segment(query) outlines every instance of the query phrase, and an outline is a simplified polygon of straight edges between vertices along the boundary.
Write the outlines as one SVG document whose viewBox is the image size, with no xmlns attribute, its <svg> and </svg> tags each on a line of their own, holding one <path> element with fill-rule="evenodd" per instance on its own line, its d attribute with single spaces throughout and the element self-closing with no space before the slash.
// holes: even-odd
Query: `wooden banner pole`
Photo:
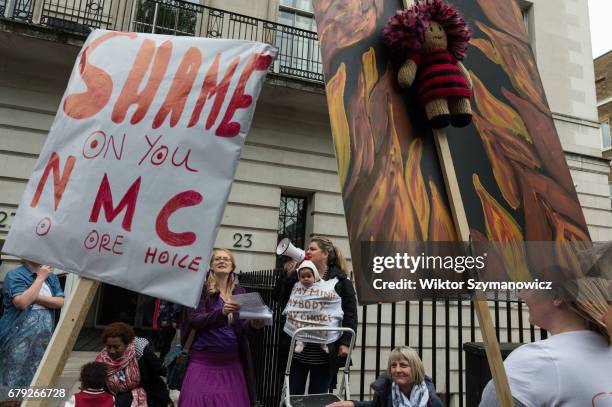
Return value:
<svg viewBox="0 0 612 407">
<path fill-rule="evenodd" d="M 498 343 L 486 298 L 482 292 L 478 291 L 473 301 L 484 343 L 488 362 L 494 382 L 498 400 L 501 407 L 510 407 L 514 406 Z M 442 130 L 433 130 L 434 137 L 443 174 L 447 193 L 459 239 L 464 242 L 468 242 L 470 238 L 470 231 L 453 163 L 446 132 Z"/>
<path fill-rule="evenodd" d="M 477 292 L 473 301 L 485 347 L 489 367 L 494 381 L 497 397 L 501 407 L 514 407 L 508 381 L 505 371 L 498 342 L 495 333 L 493 324 L 488 307 L 488 303 L 482 292 Z M 460 241 L 466 242 L 470 241 L 470 231 L 454 167 L 446 131 L 433 129 L 433 132 L 439 159 L 445 182 L 446 190 L 458 236 Z M 414 4 L 414 0 L 402 0 L 405 9 Z"/>
<path fill-rule="evenodd" d="M 77 277 L 71 293 L 65 305 L 60 319 L 30 386 L 40 388 L 53 388 L 64 368 L 78 336 L 100 283 L 97 281 L 85 278 Z M 47 406 L 51 399 L 44 400 L 27 400 L 22 403 L 22 407 L 42 407 Z"/>
</svg>

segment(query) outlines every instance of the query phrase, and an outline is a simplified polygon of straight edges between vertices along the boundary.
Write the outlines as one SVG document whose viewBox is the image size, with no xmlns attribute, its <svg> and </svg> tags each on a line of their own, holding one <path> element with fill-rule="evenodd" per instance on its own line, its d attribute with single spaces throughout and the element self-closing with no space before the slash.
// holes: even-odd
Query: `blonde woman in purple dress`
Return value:
<svg viewBox="0 0 612 407">
<path fill-rule="evenodd" d="M 236 266 L 232 252 L 226 249 L 214 249 L 208 276 L 198 307 L 187 311 L 186 328 L 184 334 L 185 340 L 191 330 L 195 329 L 196 335 L 189 353 L 189 363 L 182 386 L 179 401 L 179 407 L 248 407 L 254 405 L 256 400 L 253 364 L 248 342 L 248 335 L 252 329 L 261 329 L 265 323 L 261 320 L 238 320 L 239 304 L 231 300 L 231 295 L 245 293 L 244 289 L 237 284 L 237 279 L 234 273 Z"/>
</svg>

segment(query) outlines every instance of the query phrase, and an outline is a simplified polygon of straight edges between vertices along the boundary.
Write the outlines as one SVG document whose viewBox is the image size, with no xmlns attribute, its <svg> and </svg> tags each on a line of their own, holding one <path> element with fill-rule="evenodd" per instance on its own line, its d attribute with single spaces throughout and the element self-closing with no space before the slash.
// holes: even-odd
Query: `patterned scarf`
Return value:
<svg viewBox="0 0 612 407">
<path fill-rule="evenodd" d="M 397 384 L 393 382 L 392 385 L 392 403 L 393 407 L 426 407 L 429 400 L 429 395 L 425 381 L 418 385 L 414 384 L 409 398 L 402 392 Z"/>
<path fill-rule="evenodd" d="M 96 356 L 96 361 L 102 362 L 107 365 L 107 385 L 110 391 L 115 394 L 131 391 L 133 399 L 131 407 L 147 407 L 147 399 L 145 390 L 140 385 L 140 373 L 138 363 L 138 359 L 142 356 L 144 348 L 148 343 L 145 338 L 135 338 L 126 348 L 123 354 L 118 359 L 112 359 L 105 348 Z"/>
</svg>

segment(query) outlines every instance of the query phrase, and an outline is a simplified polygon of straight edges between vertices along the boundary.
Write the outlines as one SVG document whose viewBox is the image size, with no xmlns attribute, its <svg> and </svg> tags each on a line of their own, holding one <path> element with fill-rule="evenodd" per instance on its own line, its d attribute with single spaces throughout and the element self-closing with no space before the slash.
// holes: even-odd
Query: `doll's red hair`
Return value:
<svg viewBox="0 0 612 407">
<path fill-rule="evenodd" d="M 408 9 L 398 10 L 395 15 L 390 17 L 383 31 L 383 40 L 392 52 L 394 59 L 403 62 L 410 54 L 420 51 L 424 38 L 424 33 L 429 27 L 433 20 L 443 26 L 447 36 L 448 45 L 447 49 L 456 59 L 461 60 L 465 57 L 468 43 L 471 37 L 471 31 L 457 9 L 443 0 L 417 0 L 415 4 Z"/>
</svg>

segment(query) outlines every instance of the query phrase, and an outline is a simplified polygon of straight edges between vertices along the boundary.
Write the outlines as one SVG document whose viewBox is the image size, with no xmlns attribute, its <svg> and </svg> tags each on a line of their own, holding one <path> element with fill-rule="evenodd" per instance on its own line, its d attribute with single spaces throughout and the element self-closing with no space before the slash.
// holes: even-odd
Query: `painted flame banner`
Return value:
<svg viewBox="0 0 612 407">
<path fill-rule="evenodd" d="M 546 99 L 519 7 L 513 0 L 456 0 L 452 3 L 459 9 L 473 31 L 465 64 L 474 83 L 473 124 L 463 129 L 447 128 L 451 151 L 473 239 L 505 242 L 495 260 L 511 280 L 531 280 L 532 270 L 545 268 L 551 260 L 575 271 L 581 271 L 573 247 L 591 247 L 588 230 Z M 360 244 L 364 242 L 453 241 L 456 235 L 434 144 L 422 110 L 416 103 L 412 90 L 400 91 L 395 81 L 396 71 L 381 38 L 382 26 L 402 5 L 402 1 L 313 0 L 323 58 L 329 109 L 359 299 L 361 303 L 401 300 L 400 296 L 381 298 L 371 287 L 372 271 L 361 263 Z M 530 249 L 523 243 L 533 241 L 554 242 L 547 253 Z"/>
</svg>

